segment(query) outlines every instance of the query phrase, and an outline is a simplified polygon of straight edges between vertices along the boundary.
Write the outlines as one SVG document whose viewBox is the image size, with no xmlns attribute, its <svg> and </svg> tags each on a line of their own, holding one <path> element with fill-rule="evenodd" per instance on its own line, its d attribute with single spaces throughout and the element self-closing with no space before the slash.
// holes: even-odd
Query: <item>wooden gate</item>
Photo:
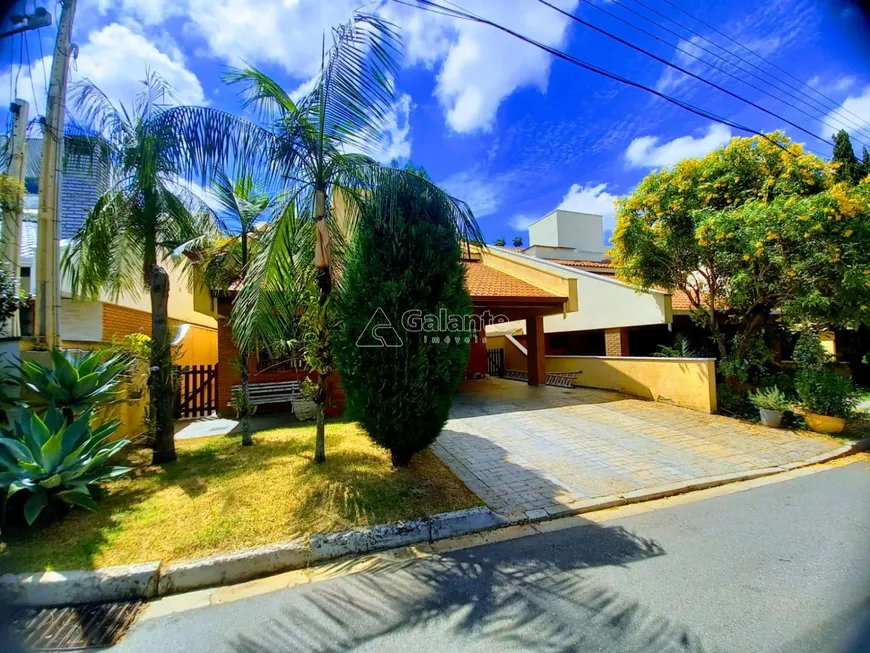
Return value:
<svg viewBox="0 0 870 653">
<path fill-rule="evenodd" d="M 490 376 L 503 377 L 505 373 L 505 362 L 504 349 L 488 349 L 487 351 L 488 373 Z"/>
<path fill-rule="evenodd" d="M 187 418 L 209 416 L 217 411 L 217 366 L 207 365 L 177 367 L 176 371 L 179 379 L 179 388 L 177 393 L 175 414 L 175 418 Z"/>
</svg>

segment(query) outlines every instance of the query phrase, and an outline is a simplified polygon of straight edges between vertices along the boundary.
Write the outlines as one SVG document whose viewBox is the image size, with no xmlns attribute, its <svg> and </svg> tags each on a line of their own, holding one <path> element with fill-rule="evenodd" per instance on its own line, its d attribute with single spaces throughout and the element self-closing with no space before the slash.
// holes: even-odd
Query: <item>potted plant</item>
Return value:
<svg viewBox="0 0 870 653">
<path fill-rule="evenodd" d="M 785 394 L 776 387 L 765 388 L 757 391 L 750 396 L 750 400 L 759 411 L 760 420 L 763 425 L 774 428 L 778 428 L 781 424 L 784 412 L 791 407 L 791 403 Z"/>
<path fill-rule="evenodd" d="M 809 429 L 816 432 L 830 434 L 842 432 L 847 419 L 853 414 L 858 401 L 858 396 L 850 379 L 839 376 L 832 370 L 825 368 L 817 371 L 807 371 L 799 373 L 796 385 L 797 394 L 806 412 L 805 417 Z"/>
</svg>

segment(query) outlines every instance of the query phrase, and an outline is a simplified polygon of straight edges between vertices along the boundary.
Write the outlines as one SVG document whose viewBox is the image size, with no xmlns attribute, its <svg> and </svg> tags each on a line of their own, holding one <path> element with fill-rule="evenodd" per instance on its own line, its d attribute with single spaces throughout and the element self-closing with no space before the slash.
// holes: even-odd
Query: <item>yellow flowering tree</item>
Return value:
<svg viewBox="0 0 870 653">
<path fill-rule="evenodd" d="M 647 176 L 632 194 L 618 200 L 612 255 L 620 278 L 636 285 L 684 291 L 695 309 L 696 319 L 709 328 L 722 358 L 744 359 L 747 347 L 775 309 L 782 311 L 783 319 L 791 323 L 812 322 L 821 325 L 853 325 L 870 322 L 870 258 L 870 179 L 856 186 L 834 182 L 835 166 L 809 153 L 778 131 L 766 137 L 740 138 L 700 159 L 690 159 Z M 730 343 L 722 333 L 723 319 L 738 325 L 738 336 Z"/>
</svg>

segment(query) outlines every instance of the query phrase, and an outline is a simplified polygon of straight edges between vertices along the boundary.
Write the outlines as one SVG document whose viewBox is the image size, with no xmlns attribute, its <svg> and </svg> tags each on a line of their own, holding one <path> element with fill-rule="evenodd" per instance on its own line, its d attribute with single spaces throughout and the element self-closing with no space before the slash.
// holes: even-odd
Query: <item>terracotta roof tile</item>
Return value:
<svg viewBox="0 0 870 653">
<path fill-rule="evenodd" d="M 557 296 L 518 278 L 490 267 L 479 261 L 465 261 L 466 275 L 466 283 L 469 293 L 473 297 L 525 297 L 556 298 Z"/>
<path fill-rule="evenodd" d="M 671 292 L 671 300 L 672 310 L 677 311 L 692 311 L 694 308 L 690 301 L 689 297 L 683 290 L 676 289 Z"/>
<path fill-rule="evenodd" d="M 580 260 L 558 259 L 541 259 L 543 260 L 571 267 L 586 268 L 597 268 L 608 273 L 616 273 L 609 258 L 602 261 Z"/>
</svg>

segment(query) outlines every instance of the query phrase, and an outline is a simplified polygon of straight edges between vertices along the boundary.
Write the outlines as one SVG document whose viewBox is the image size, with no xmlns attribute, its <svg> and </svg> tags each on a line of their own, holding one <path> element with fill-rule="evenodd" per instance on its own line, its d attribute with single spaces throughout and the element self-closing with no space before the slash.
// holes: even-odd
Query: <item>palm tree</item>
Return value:
<svg viewBox="0 0 870 653">
<path fill-rule="evenodd" d="M 153 450 L 153 464 L 176 460 L 173 426 L 174 377 L 167 310 L 169 287 L 168 274 L 161 264 L 181 244 L 213 230 L 214 226 L 207 213 L 197 208 L 193 196 L 179 184 L 179 177 L 185 169 L 185 148 L 166 117 L 171 90 L 157 75 L 148 75 L 131 108 L 113 105 L 97 87 L 86 81 L 73 88 L 72 105 L 98 137 L 94 139 L 100 155 L 109 163 L 111 186 L 98 200 L 66 251 L 61 267 L 71 280 L 73 296 L 95 299 L 105 292 L 115 297 L 121 294 L 138 294 L 149 288 L 151 298 L 152 340 L 149 381 L 151 409 L 155 427 Z"/>
<path fill-rule="evenodd" d="M 523 245 L 523 238 L 519 236 L 515 236 L 512 242 L 512 243 L 514 247 L 522 247 Z"/>
<path fill-rule="evenodd" d="M 330 338 L 332 319 L 331 297 L 334 281 L 333 262 L 341 257 L 345 235 L 349 232 L 367 194 L 378 191 L 379 180 L 385 175 L 410 175 L 414 172 L 383 167 L 363 152 L 376 148 L 382 136 L 384 120 L 393 106 L 401 40 L 392 25 L 377 17 L 357 12 L 349 22 L 334 30 L 332 47 L 322 55 L 321 71 L 311 92 L 297 101 L 268 75 L 253 67 L 228 73 L 227 82 L 243 86 L 249 97 L 245 106 L 258 109 L 264 122 L 255 128 L 249 123 L 235 123 L 191 110 L 179 120 L 185 124 L 187 148 L 200 169 L 217 154 L 232 150 L 236 157 L 259 164 L 272 178 L 281 178 L 289 203 L 265 229 L 260 247 L 248 266 L 245 283 L 237 297 L 231 319 L 235 338 L 241 349 L 250 351 L 252 342 L 281 343 L 303 323 L 306 361 L 317 374 L 319 389 L 315 400 L 319 405 L 314 461 L 325 461 L 325 407 L 327 380 L 334 370 Z M 433 186 L 433 190 L 451 220 L 458 239 L 482 244 L 481 232 L 468 206 Z M 217 147 L 210 136 L 224 133 L 225 142 Z"/>
<path fill-rule="evenodd" d="M 223 169 L 217 169 L 211 183 L 211 194 L 218 206 L 214 210 L 221 234 L 215 238 L 201 237 L 183 245 L 184 252 L 195 261 L 199 280 L 212 289 L 229 289 L 244 282 L 252 243 L 248 240 L 261 222 L 265 223 L 271 210 L 275 209 L 277 202 L 267 191 L 264 184 L 255 182 L 251 174 L 244 171 L 232 181 Z M 240 350 L 240 371 L 242 392 L 247 401 L 249 392 L 249 375 L 248 362 L 251 352 L 247 350 Z M 244 410 L 242 416 L 242 446 L 252 445 L 249 410 Z M 232 227 L 232 223 L 238 223 L 238 232 Z"/>
</svg>

